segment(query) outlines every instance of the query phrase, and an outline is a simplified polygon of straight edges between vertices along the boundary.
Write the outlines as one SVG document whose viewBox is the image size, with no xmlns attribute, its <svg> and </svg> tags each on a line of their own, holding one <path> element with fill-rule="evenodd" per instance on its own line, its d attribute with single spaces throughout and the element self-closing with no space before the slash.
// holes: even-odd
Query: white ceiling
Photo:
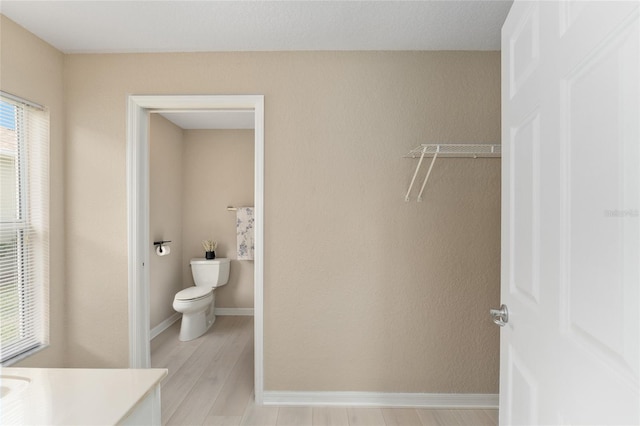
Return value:
<svg viewBox="0 0 640 426">
<path fill-rule="evenodd" d="M 500 50 L 500 30 L 512 1 L 488 0 L 460 1 L 456 0 L 392 1 L 196 1 L 119 1 L 113 0 L 91 1 L 45 1 L 1 0 L 0 12 L 65 53 L 148 52 L 335 50 Z"/>
<path fill-rule="evenodd" d="M 187 112 L 183 111 L 169 112 L 166 111 L 158 113 L 181 128 L 190 130 L 193 129 L 255 129 L 254 110 L 223 110 L 195 111 L 191 110 Z"/>
<path fill-rule="evenodd" d="M 500 50 L 500 30 L 513 0 L 485 0 L 463 1 L 454 0 L 392 1 L 228 1 L 161 1 L 157 0 L 135 1 L 102 0 L 98 1 L 44 1 L 0 0 L 0 12 L 64 53 L 167 52 L 228 51 L 357 50 Z M 253 128 L 253 112 L 211 112 L 162 114 L 184 129 Z"/>
</svg>

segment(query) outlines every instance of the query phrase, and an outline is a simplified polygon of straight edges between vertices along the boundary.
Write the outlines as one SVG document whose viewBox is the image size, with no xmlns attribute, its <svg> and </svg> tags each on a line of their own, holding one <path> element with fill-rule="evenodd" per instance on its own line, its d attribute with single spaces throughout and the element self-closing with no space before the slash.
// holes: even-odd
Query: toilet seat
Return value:
<svg viewBox="0 0 640 426">
<path fill-rule="evenodd" d="M 175 300 L 186 301 L 194 300 L 198 300 L 207 297 L 211 294 L 212 290 L 211 288 L 199 286 L 193 286 L 182 290 L 175 295 Z"/>
</svg>

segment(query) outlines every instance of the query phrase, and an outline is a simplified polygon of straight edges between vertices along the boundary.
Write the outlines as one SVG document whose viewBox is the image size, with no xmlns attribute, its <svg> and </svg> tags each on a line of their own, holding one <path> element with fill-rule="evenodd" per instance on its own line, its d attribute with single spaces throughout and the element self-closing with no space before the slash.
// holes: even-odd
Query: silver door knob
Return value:
<svg viewBox="0 0 640 426">
<path fill-rule="evenodd" d="M 494 323 L 500 326 L 505 326 L 508 321 L 508 310 L 506 305 L 502 304 L 499 309 L 492 309 L 490 310 L 490 314 Z"/>
</svg>

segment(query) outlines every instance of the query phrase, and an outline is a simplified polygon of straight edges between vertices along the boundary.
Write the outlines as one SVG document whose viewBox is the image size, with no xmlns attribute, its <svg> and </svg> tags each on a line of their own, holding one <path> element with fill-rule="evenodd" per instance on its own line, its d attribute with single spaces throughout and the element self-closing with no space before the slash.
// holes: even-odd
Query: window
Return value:
<svg viewBox="0 0 640 426">
<path fill-rule="evenodd" d="M 0 363 L 8 365 L 47 345 L 49 338 L 48 300 L 49 278 L 49 186 L 48 164 L 49 148 L 49 115 L 48 110 L 2 92 L 0 96 Z"/>
</svg>

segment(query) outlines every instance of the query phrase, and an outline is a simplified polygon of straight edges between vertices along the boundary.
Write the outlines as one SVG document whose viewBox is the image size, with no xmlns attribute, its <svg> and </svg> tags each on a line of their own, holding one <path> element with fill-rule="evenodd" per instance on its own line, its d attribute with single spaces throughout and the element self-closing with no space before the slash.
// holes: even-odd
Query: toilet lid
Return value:
<svg viewBox="0 0 640 426">
<path fill-rule="evenodd" d="M 200 298 L 207 296 L 211 293 L 212 289 L 205 286 L 193 286 L 182 290 L 175 295 L 175 300 L 192 300 Z"/>
</svg>

